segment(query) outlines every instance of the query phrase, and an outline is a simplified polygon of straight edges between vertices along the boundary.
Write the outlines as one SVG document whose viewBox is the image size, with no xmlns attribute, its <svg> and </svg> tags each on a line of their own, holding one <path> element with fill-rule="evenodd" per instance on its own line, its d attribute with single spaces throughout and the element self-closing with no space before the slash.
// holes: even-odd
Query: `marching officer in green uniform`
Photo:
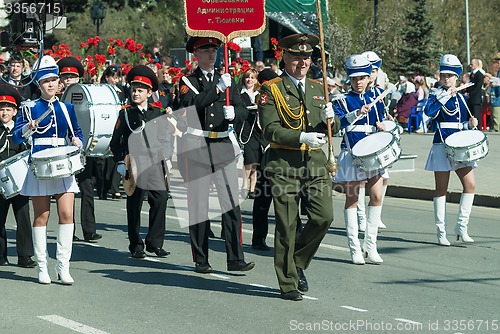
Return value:
<svg viewBox="0 0 500 334">
<path fill-rule="evenodd" d="M 283 60 L 286 66 L 282 75 L 265 83 L 262 87 L 259 102 L 259 110 L 262 120 L 264 137 L 270 142 L 270 147 L 264 158 L 264 170 L 270 179 L 276 218 L 274 263 L 281 291 L 281 298 L 288 300 L 302 300 L 301 292 L 308 292 L 308 283 L 304 274 L 329 227 L 333 220 L 332 180 L 325 166 L 327 159 L 321 147 L 327 142 L 327 119 L 332 120 L 334 134 L 339 131 L 338 122 L 334 122 L 334 114 L 331 103 L 326 103 L 322 84 L 318 81 L 305 77 L 312 63 L 311 55 L 319 40 L 315 35 L 296 34 L 280 39 L 279 44 L 284 50 Z M 300 200 L 304 201 L 308 221 L 296 241 L 296 228 Z"/>
</svg>

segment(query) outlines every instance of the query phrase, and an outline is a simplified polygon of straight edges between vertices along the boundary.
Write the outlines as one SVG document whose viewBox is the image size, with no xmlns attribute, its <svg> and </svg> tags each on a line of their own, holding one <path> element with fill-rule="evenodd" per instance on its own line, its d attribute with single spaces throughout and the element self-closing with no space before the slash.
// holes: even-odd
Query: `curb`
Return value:
<svg viewBox="0 0 500 334">
<path fill-rule="evenodd" d="M 386 195 L 391 197 L 413 199 L 432 201 L 434 196 L 434 190 L 428 189 L 401 186 L 389 185 L 387 189 Z M 474 201 L 474 205 L 479 206 L 495 208 L 500 208 L 500 196 L 475 194 Z M 447 197 L 447 202 L 452 203 L 459 203 L 460 201 L 461 193 L 457 192 L 448 192 Z M 334 183 L 333 190 L 344 194 L 343 185 L 339 183 Z"/>
</svg>

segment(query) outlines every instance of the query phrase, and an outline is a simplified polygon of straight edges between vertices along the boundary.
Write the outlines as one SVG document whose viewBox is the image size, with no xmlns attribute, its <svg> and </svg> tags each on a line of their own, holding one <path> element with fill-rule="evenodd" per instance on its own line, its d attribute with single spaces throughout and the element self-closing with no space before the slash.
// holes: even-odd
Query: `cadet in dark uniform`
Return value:
<svg viewBox="0 0 500 334">
<path fill-rule="evenodd" d="M 148 190 L 148 202 L 150 206 L 149 215 L 149 230 L 145 239 L 146 251 L 154 253 L 159 257 L 164 257 L 171 253 L 163 249 L 166 219 L 167 193 L 165 185 L 165 167 L 160 158 L 160 161 L 153 160 L 149 169 L 138 175 L 133 176 L 138 184 L 133 193 L 127 196 L 126 204 L 129 242 L 129 249 L 133 258 L 144 258 L 146 255 L 144 251 L 144 243 L 140 236 L 141 209 L 145 190 Z M 126 178 L 130 178 L 131 169 L 126 170 L 124 159 L 128 155 L 132 156 L 129 145 L 129 139 L 131 135 L 138 136 L 138 140 L 147 144 L 156 143 L 158 139 L 147 135 L 145 128 L 147 122 L 156 123 L 163 114 L 160 109 L 148 103 L 148 97 L 158 89 L 158 79 L 151 69 L 140 64 L 129 71 L 127 75 L 127 81 L 131 86 L 131 105 L 126 107 L 120 112 L 110 144 L 114 160 L 118 162 L 117 171 Z M 144 156 L 138 154 L 133 157 L 139 165 L 143 159 L 149 159 L 148 153 L 152 154 L 148 147 L 148 152 L 144 152 Z M 138 186 L 147 183 L 148 189 Z M 154 189 L 148 187 L 155 184 Z"/>
<path fill-rule="evenodd" d="M 11 204 L 12 206 L 17 226 L 16 231 L 16 246 L 18 257 L 18 266 L 28 268 L 32 268 L 36 266 L 36 262 L 31 259 L 34 254 L 32 238 L 31 223 L 29 211 L 29 197 L 18 194 L 8 199 L 0 195 L 0 265 L 8 264 L 7 255 L 7 238 L 5 225 L 9 208 Z M 23 98 L 15 88 L 9 85 L 1 85 L 0 86 L 0 162 L 9 158 L 28 149 L 25 143 L 17 145 L 13 142 L 11 133 L 14 127 L 13 117 L 15 116 Z"/>
<path fill-rule="evenodd" d="M 92 181 L 93 170 L 97 168 L 97 162 L 96 158 L 86 157 L 85 167 L 83 171 L 75 175 L 77 181 L 81 192 L 81 202 L 80 217 L 84 240 L 93 242 L 102 238 L 102 235 L 96 233 L 96 224 L 94 204 L 94 185 Z M 60 81 L 63 86 L 61 92 L 61 95 L 70 84 L 78 83 L 84 74 L 84 67 L 75 57 L 66 57 L 59 60 L 58 62 Z M 79 237 L 73 236 L 73 241 L 79 241 Z M 89 136 L 89 134 L 85 132 L 84 136 Z"/>
<path fill-rule="evenodd" d="M 284 57 L 285 69 L 281 76 L 267 82 L 262 86 L 259 101 L 259 110 L 265 137 L 271 144 L 264 158 L 265 165 L 264 170 L 270 178 L 276 218 L 274 263 L 281 291 L 281 298 L 288 300 L 302 300 L 301 292 L 308 291 L 308 284 L 303 271 L 308 267 L 322 240 L 333 220 L 332 181 L 325 167 L 327 159 L 321 147 L 326 143 L 327 119 L 333 119 L 334 115 L 331 103 L 325 104 L 324 90 L 320 82 L 305 77 L 311 65 L 311 56 L 314 46 L 319 42 L 315 35 L 296 34 L 281 39 L 279 45 L 285 49 Z M 309 220 L 296 240 L 296 228 L 300 200 L 303 201 Z M 333 134 L 339 130 L 336 125 Z"/>
<path fill-rule="evenodd" d="M 222 42 L 215 38 L 206 38 L 192 37 L 187 41 L 186 50 L 193 53 L 198 60 L 199 66 L 192 75 L 183 78 L 180 89 L 180 102 L 183 107 L 196 106 L 187 111 L 186 120 L 188 128 L 182 138 L 186 169 L 186 181 L 188 185 L 188 194 L 189 226 L 195 271 L 208 274 L 212 269 L 208 261 L 209 211 L 209 191 L 211 180 L 215 182 L 222 213 L 223 236 L 225 240 L 228 271 L 250 271 L 254 266 L 253 262 L 246 263 L 243 256 L 241 234 L 241 214 L 238 198 L 238 177 L 233 146 L 229 137 L 228 127 L 231 122 L 242 122 L 247 117 L 247 110 L 241 99 L 238 89 L 230 89 L 230 106 L 226 106 L 226 88 L 232 87 L 234 83 L 228 73 L 221 75 L 214 68 L 217 52 Z"/>
</svg>

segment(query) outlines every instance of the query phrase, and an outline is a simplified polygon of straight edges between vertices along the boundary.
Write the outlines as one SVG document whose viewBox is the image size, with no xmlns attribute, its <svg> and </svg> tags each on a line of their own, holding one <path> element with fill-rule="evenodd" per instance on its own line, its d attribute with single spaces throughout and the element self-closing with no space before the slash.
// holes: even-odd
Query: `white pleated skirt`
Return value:
<svg viewBox="0 0 500 334">
<path fill-rule="evenodd" d="M 34 173 L 31 164 L 28 170 L 26 178 L 21 189 L 20 194 L 26 196 L 48 196 L 70 192 L 75 193 L 79 193 L 79 188 L 74 175 L 68 177 L 42 180 L 37 179 Z"/>
<path fill-rule="evenodd" d="M 452 171 L 469 166 L 473 168 L 477 167 L 477 162 L 459 163 L 452 163 L 448 158 L 446 154 L 445 147 L 445 143 L 434 143 L 431 148 L 425 167 L 425 170 L 432 171 Z"/>
<path fill-rule="evenodd" d="M 361 181 L 370 179 L 376 175 L 380 175 L 384 178 L 389 178 L 389 175 L 387 169 L 376 171 L 366 172 L 354 165 L 352 156 L 350 152 L 346 149 L 342 149 L 337 159 L 338 169 L 334 178 L 334 182 L 342 182 Z"/>
</svg>

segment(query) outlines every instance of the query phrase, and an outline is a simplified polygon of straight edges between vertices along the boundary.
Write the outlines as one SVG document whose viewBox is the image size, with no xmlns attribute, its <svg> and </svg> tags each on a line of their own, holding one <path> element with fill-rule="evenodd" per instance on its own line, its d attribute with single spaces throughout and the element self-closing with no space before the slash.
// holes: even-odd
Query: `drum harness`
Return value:
<svg viewBox="0 0 500 334">
<path fill-rule="evenodd" d="M 49 124 L 43 127 L 38 127 L 30 133 L 24 137 L 29 137 L 34 133 L 43 134 L 47 132 L 52 126 L 52 125 L 56 119 L 55 126 L 55 132 L 58 133 L 58 127 L 55 110 L 52 102 L 48 102 L 49 109 L 42 114 L 42 116 L 36 119 L 37 125 L 49 114 L 53 113 L 55 118 L 51 118 Z M 70 117 L 69 116 L 66 106 L 62 101 L 59 104 L 66 119 L 68 126 L 71 131 L 73 138 L 75 135 Z M 62 145 L 58 142 L 59 138 L 49 138 L 34 138 L 34 142 L 32 146 L 31 152 L 37 140 L 42 141 L 51 141 L 50 145 L 56 147 Z M 31 116 L 31 107 L 35 104 L 30 104 L 26 103 L 22 108 L 22 112 L 27 118 L 30 123 L 33 120 Z M 37 144 L 40 145 L 46 145 L 44 144 Z M 66 140 L 63 137 L 62 140 Z"/>
<path fill-rule="evenodd" d="M 442 143 L 446 143 L 442 136 L 441 127 L 445 128 L 456 129 L 462 131 L 464 128 L 463 124 L 459 121 L 460 122 L 437 122 L 437 126 Z M 449 110 L 444 104 L 441 109 L 446 115 L 453 116 L 458 113 L 458 119 L 461 119 L 460 107 L 458 99 L 457 97 L 455 101 L 455 110 Z M 474 117 L 469 109 L 465 100 L 462 95 L 457 93 L 456 96 L 460 98 L 464 105 L 470 117 Z M 440 99 L 437 97 L 438 101 Z"/>
<path fill-rule="evenodd" d="M 365 132 L 366 135 L 369 135 L 371 133 L 376 132 L 376 126 L 369 126 L 369 113 L 365 114 L 366 115 L 360 114 L 362 115 L 357 116 L 351 124 L 345 128 L 344 135 L 344 139 L 348 150 L 351 155 L 352 153 L 352 148 L 349 139 L 347 135 L 348 132 Z M 351 125 L 365 117 L 367 118 L 367 124 L 359 125 Z M 348 110 L 347 104 L 345 99 L 346 98 L 342 97 L 339 99 L 342 104 L 345 110 Z M 364 97 L 364 93 L 360 94 L 360 98 L 366 103 L 366 101 Z M 378 114 L 376 111 L 376 118 L 380 122 Z M 360 109 L 357 109 L 355 112 Z"/>
</svg>

